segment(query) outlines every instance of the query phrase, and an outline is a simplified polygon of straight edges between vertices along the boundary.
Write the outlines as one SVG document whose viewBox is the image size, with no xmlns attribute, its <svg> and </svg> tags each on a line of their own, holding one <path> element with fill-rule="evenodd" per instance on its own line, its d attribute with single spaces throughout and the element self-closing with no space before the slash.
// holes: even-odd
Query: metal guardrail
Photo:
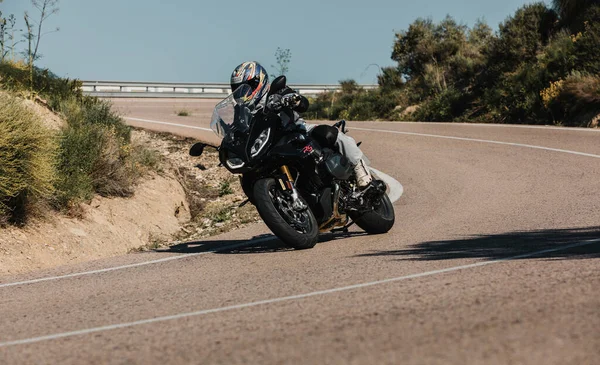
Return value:
<svg viewBox="0 0 600 365">
<path fill-rule="evenodd" d="M 177 83 L 155 82 L 99 81 L 83 81 L 83 90 L 85 94 L 101 97 L 107 97 L 116 98 L 120 97 L 127 98 L 223 98 L 231 93 L 229 84 L 219 83 Z M 311 85 L 303 85 L 298 84 L 290 86 L 301 94 L 308 96 L 314 96 L 324 92 L 342 90 L 340 85 L 321 84 Z M 379 85 L 359 85 L 366 89 L 375 89 Z"/>
</svg>

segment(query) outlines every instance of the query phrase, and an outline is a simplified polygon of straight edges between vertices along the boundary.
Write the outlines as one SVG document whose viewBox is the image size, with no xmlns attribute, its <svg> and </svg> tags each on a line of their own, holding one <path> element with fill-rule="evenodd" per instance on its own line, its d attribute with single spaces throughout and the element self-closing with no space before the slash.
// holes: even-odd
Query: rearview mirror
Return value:
<svg viewBox="0 0 600 365">
<path fill-rule="evenodd" d="M 190 148 L 189 155 L 192 156 L 196 157 L 202 155 L 204 149 L 207 145 L 203 143 L 199 142 L 197 143 L 196 143 Z"/>
<path fill-rule="evenodd" d="M 272 83 L 271 82 L 270 93 L 274 94 L 283 89 L 286 87 L 286 81 L 287 83 L 286 77 L 285 75 L 281 75 L 274 79 Z"/>
</svg>

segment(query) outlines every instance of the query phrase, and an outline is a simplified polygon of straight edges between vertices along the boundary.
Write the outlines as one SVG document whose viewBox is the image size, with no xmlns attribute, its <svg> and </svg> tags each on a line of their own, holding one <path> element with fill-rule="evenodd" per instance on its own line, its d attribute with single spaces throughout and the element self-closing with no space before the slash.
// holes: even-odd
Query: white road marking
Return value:
<svg viewBox="0 0 600 365">
<path fill-rule="evenodd" d="M 477 142 L 512 146 L 529 148 L 564 153 L 595 158 L 600 158 L 600 155 L 580 152 L 576 151 L 553 148 L 541 146 L 517 143 L 489 140 L 460 137 L 440 135 L 397 131 L 376 129 L 353 127 L 350 129 L 357 130 L 375 132 L 379 132 L 396 134 L 418 136 L 446 139 L 465 141 Z"/>
<path fill-rule="evenodd" d="M 144 119 L 129 117 L 123 117 L 123 119 L 142 122 L 147 123 L 165 125 L 180 127 L 199 130 L 212 132 L 213 131 L 209 128 L 200 127 L 174 123 L 164 122 L 152 120 Z"/>
<path fill-rule="evenodd" d="M 351 126 L 351 129 L 365 131 L 387 133 L 418 136 L 446 139 L 466 141 L 485 143 L 514 146 L 551 151 L 595 158 L 600 158 L 600 155 L 580 152 L 576 151 L 553 148 L 541 146 L 517 143 L 491 140 L 478 139 L 462 137 L 450 136 L 430 134 L 411 132 L 396 131 L 379 129 L 365 128 Z M 125 117 L 125 119 L 149 123 L 166 125 L 208 131 L 212 131 L 211 129 L 207 128 L 186 125 L 135 118 L 129 117 Z M 521 126 L 519 127 L 540 128 L 552 128 L 552 127 Z M 401 122 L 389 122 L 392 123 L 403 123 Z M 452 123 L 447 123 L 448 125 L 452 125 Z M 481 126 L 485 126 L 485 124 L 480 124 Z M 446 123 L 438 123 L 442 125 Z M 562 129 L 560 128 L 553 128 L 556 129 Z"/>
<path fill-rule="evenodd" d="M 567 127 L 553 126 L 545 126 L 523 125 L 507 124 L 465 123 L 443 122 L 420 122 L 398 121 L 380 121 L 376 122 L 362 121 L 349 121 L 349 123 L 364 124 L 369 123 L 402 125 L 407 124 L 430 125 L 463 126 L 483 127 L 502 128 L 511 128 L 534 129 L 538 129 L 562 131 L 594 132 L 600 132 L 600 128 Z M 352 125 L 348 126 L 352 128 Z"/>
<path fill-rule="evenodd" d="M 307 298 L 358 289 L 407 280 L 431 276 L 511 261 L 526 258 L 534 257 L 542 254 L 566 250 L 593 244 L 600 242 L 600 239 L 592 239 L 573 244 L 529 253 L 506 258 L 481 262 L 414 274 L 375 281 L 340 287 L 300 294 L 246 303 L 215 308 L 146 319 L 137 321 L 114 324 L 73 331 L 58 333 L 42 336 L 4 342 L 0 342 L 0 347 L 4 347 L 30 344 L 39 342 L 89 334 L 137 326 L 181 319 L 234 310 Z"/>
<path fill-rule="evenodd" d="M 101 269 L 95 270 L 62 275 L 22 281 L 10 283 L 0 284 L 0 288 L 10 287 L 36 283 L 61 279 L 70 278 L 107 272 L 155 264 L 208 254 L 246 246 L 253 244 L 276 239 L 275 235 L 252 240 L 250 240 L 235 244 L 217 247 L 213 250 L 195 253 L 181 255 L 137 263 Z"/>
</svg>

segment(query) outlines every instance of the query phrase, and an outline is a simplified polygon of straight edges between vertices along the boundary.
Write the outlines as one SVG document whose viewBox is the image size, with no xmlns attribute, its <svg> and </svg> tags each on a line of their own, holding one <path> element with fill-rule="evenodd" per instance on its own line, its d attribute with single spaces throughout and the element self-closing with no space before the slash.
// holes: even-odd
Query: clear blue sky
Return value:
<svg viewBox="0 0 600 365">
<path fill-rule="evenodd" d="M 365 72 L 369 64 L 392 65 L 391 54 L 395 32 L 405 29 L 418 17 L 430 17 L 437 22 L 450 13 L 457 21 L 470 25 L 482 17 L 495 31 L 499 23 L 521 6 L 532 1 L 522 0 L 412 0 L 254 0 L 61 0 L 59 13 L 47 21 L 47 30 L 59 26 L 60 32 L 47 35 L 39 47 L 43 57 L 38 64 L 62 76 L 92 80 L 198 82 L 227 82 L 232 69 L 244 60 L 257 60 L 271 71 L 276 47 L 291 48 L 292 56 L 288 78 L 292 83 L 334 83 L 351 77 L 362 83 L 375 83 L 378 69 L 372 66 Z M 0 7 L 4 14 L 14 13 L 23 27 L 22 13 L 27 9 L 34 15 L 29 0 L 4 0 Z"/>
</svg>

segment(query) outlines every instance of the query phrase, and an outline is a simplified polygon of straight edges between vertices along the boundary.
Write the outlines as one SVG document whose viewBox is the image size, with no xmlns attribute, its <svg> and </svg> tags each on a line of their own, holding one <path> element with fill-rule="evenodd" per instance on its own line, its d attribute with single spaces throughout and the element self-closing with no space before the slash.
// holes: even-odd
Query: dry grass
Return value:
<svg viewBox="0 0 600 365">
<path fill-rule="evenodd" d="M 44 163 L 56 168 L 56 176 L 52 177 L 51 189 L 38 187 L 33 181 L 48 181 L 49 168 L 36 167 L 29 181 L 18 186 L 8 185 L 4 188 L 5 197 L 0 196 L 1 208 L 5 211 L 13 211 L 17 205 L 23 205 L 15 201 L 28 196 L 41 196 L 50 197 L 54 207 L 76 213 L 78 203 L 91 199 L 96 194 L 107 196 L 132 196 L 137 179 L 148 169 L 158 168 L 158 156 L 139 146 L 132 146 L 130 142 L 131 130 L 112 109 L 109 102 L 81 94 L 81 81 L 59 78 L 48 70 L 34 69 L 33 86 L 29 82 L 29 71 L 21 63 L 0 62 L 0 87 L 16 95 L 43 101 L 43 104 L 62 116 L 66 123 L 57 123 L 58 135 L 58 152 L 44 156 Z M 50 135 L 39 124 L 32 121 L 31 111 L 26 108 L 15 109 L 13 103 L 9 105 L 3 101 L 4 111 L 9 114 L 1 119 L 15 120 L 20 119 L 30 129 L 19 127 L 25 132 L 38 129 L 40 135 Z M 28 149 L 23 149 L 23 144 L 14 145 L 22 150 L 21 154 L 9 156 L 2 156 L 2 164 L 7 176 L 15 173 L 7 170 L 19 168 L 5 163 L 6 159 L 14 159 L 13 163 L 32 166 L 25 155 L 37 149 L 44 149 L 46 144 L 30 142 Z M 5 178 L 5 184 L 14 183 L 20 178 Z M 7 124 L 3 123 L 3 128 L 11 128 L 12 121 Z M 24 134 L 23 138 L 43 138 L 32 135 L 28 136 Z M 48 109 L 48 114 L 59 118 Z M 37 97 L 47 98 L 47 102 Z"/>
<path fill-rule="evenodd" d="M 36 204 L 40 206 L 53 195 L 56 176 L 55 166 L 56 142 L 52 132 L 44 128 L 41 122 L 35 113 L 23 105 L 20 99 L 1 93 L 0 99 L 0 221 L 24 222 L 28 212 L 36 209 Z"/>
<path fill-rule="evenodd" d="M 57 185 L 58 191 L 56 202 L 57 207 L 62 208 L 69 207 L 90 199 L 95 195 L 127 197 L 133 195 L 135 182 L 149 169 L 159 169 L 159 159 L 157 153 L 140 146 L 132 145 L 130 140 L 131 130 L 110 108 L 110 103 L 96 99 L 82 99 L 71 98 L 62 102 L 59 108 L 67 121 L 67 126 L 62 132 L 60 145 L 59 166 L 60 178 Z"/>
<path fill-rule="evenodd" d="M 203 211 L 204 212 L 207 201 L 217 198 L 219 196 L 219 192 L 215 189 L 198 181 L 193 173 L 191 169 L 181 166 L 177 168 L 178 175 L 178 179 L 182 185 L 185 191 L 190 210 L 191 219 L 193 221 L 202 216 Z"/>
</svg>

